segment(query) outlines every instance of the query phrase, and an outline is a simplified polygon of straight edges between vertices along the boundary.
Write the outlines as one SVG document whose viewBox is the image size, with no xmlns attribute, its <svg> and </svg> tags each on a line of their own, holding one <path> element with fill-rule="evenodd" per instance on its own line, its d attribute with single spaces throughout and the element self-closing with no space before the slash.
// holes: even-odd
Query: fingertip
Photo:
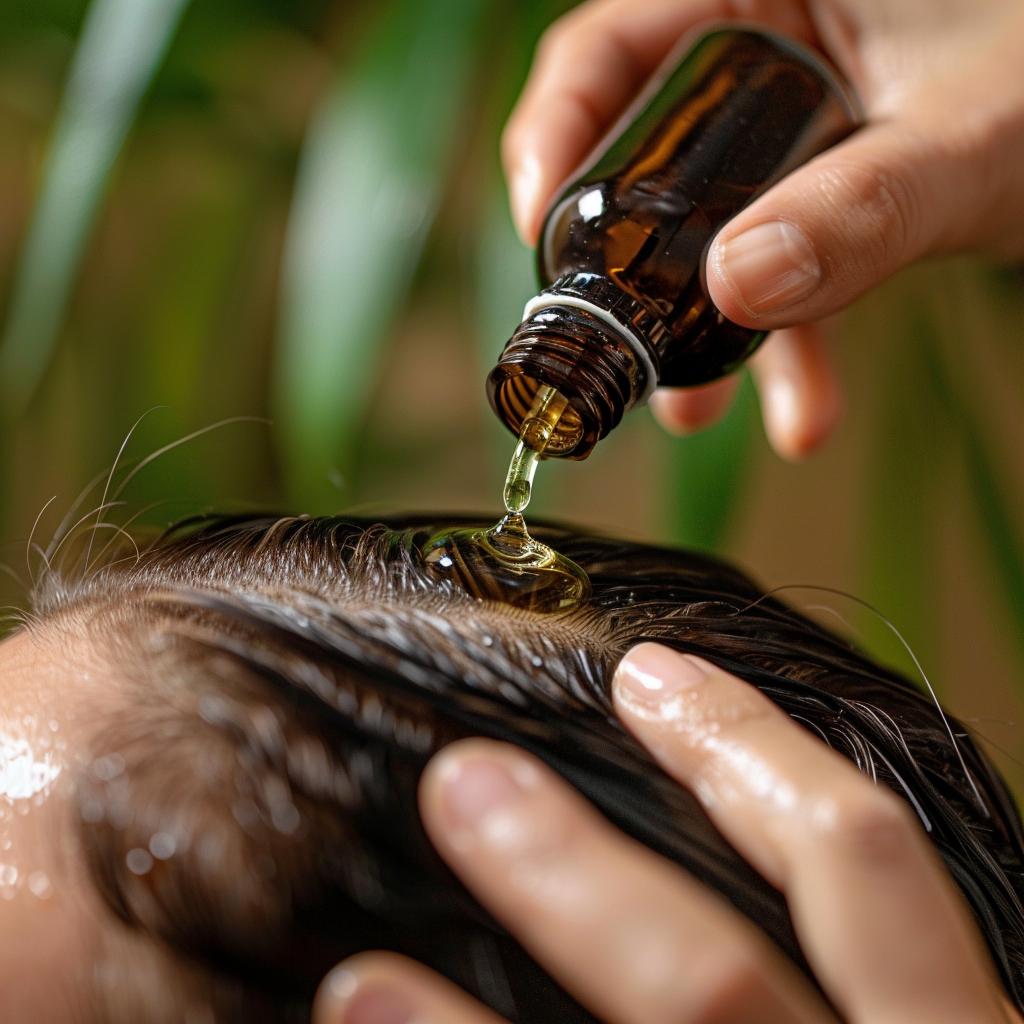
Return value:
<svg viewBox="0 0 1024 1024">
<path fill-rule="evenodd" d="M 469 760 L 479 760 L 486 761 L 497 760 L 503 763 L 512 763 L 530 758 L 527 753 L 515 745 L 483 737 L 472 737 L 456 740 L 447 744 L 432 757 L 425 767 L 420 780 L 420 792 L 436 790 L 438 786 L 442 786 L 459 772 L 463 764 Z"/>
<path fill-rule="evenodd" d="M 513 222 L 520 239 L 527 247 L 534 248 L 537 243 L 544 200 L 544 177 L 540 161 L 534 153 L 526 153 L 517 162 L 508 176 L 509 198 Z"/>
<path fill-rule="evenodd" d="M 673 435 L 684 436 L 712 425 L 727 413 L 741 381 L 737 374 L 708 384 L 691 388 L 660 388 L 652 395 L 649 403 L 652 414 L 661 427 Z"/>
<path fill-rule="evenodd" d="M 613 682 L 617 680 L 621 672 L 630 670 L 635 666 L 641 666 L 647 663 L 649 659 L 665 656 L 670 658 L 676 654 L 672 649 L 653 641 L 644 641 L 630 648 L 621 658 L 614 675 Z"/>
<path fill-rule="evenodd" d="M 356 976 L 343 964 L 332 969 L 320 984 L 315 997 L 312 1018 L 313 1024 L 341 1024 L 344 1018 L 344 1009 L 350 997 L 354 992 L 358 984 Z"/>
<path fill-rule="evenodd" d="M 521 241 L 531 249 L 536 243 L 544 175 L 544 161 L 536 148 L 536 125 L 529 115 L 527 98 L 523 97 L 513 112 L 501 135 L 501 160 L 513 224 Z"/>
<path fill-rule="evenodd" d="M 313 1024 L 501 1024 L 499 1018 L 452 983 L 424 965 L 399 954 L 386 951 L 374 951 L 358 954 L 342 962 L 325 977 L 316 994 L 311 1020 Z"/>
<path fill-rule="evenodd" d="M 523 123 L 530 110 L 517 111 L 507 126 L 502 139 L 502 161 L 513 223 L 522 243 L 531 248 L 536 247 L 545 209 L 555 190 L 582 155 L 577 137 L 580 130 L 573 113 L 562 103 Z"/>
<path fill-rule="evenodd" d="M 937 120 L 924 107 L 870 123 L 785 176 L 724 226 L 709 249 L 706 267 L 708 294 L 724 315 L 742 326 L 775 329 L 816 321 L 838 312 L 903 267 L 924 256 L 985 244 L 990 232 L 990 190 L 972 170 L 971 160 L 949 158 L 950 152 L 961 153 L 961 143 L 950 131 L 948 121 Z"/>
<path fill-rule="evenodd" d="M 451 743 L 432 758 L 421 777 L 419 795 L 421 817 L 428 834 L 436 846 L 451 855 L 461 855 L 474 846 L 474 834 L 483 819 L 492 811 L 517 803 L 536 789 L 540 781 L 542 768 L 530 754 L 513 745 L 483 738 L 471 738 Z"/>
<path fill-rule="evenodd" d="M 786 461 L 799 461 L 814 453 L 831 436 L 842 417 L 843 397 L 841 385 L 831 365 L 822 333 L 816 325 L 806 325 L 774 334 L 751 360 L 751 367 L 759 391 L 766 436 L 773 449 Z"/>
<path fill-rule="evenodd" d="M 410 1024 L 413 1020 L 427 1020 L 417 1005 L 418 1001 L 407 976 L 424 969 L 396 953 L 371 952 L 356 955 L 341 963 L 328 973 L 321 983 L 315 997 L 312 1018 L 313 1024 Z"/>
<path fill-rule="evenodd" d="M 661 703 L 674 688 L 675 679 L 693 683 L 697 682 L 706 672 L 703 665 L 668 647 L 654 642 L 645 642 L 632 647 L 621 660 L 613 676 L 612 689 L 613 701 L 619 714 L 631 714 Z"/>
<path fill-rule="evenodd" d="M 806 401 L 788 379 L 778 378 L 762 390 L 762 401 L 768 410 L 764 417 L 766 434 L 773 449 L 780 457 L 789 462 L 800 462 L 815 454 L 828 440 L 842 416 L 842 404 L 840 400 L 830 401 L 822 407 L 813 409 L 801 408 Z"/>
</svg>

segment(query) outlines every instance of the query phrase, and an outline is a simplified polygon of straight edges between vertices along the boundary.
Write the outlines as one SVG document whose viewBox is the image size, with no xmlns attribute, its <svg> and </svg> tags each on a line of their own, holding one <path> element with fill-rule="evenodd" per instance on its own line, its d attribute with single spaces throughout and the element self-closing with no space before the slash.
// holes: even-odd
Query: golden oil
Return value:
<svg viewBox="0 0 1024 1024">
<path fill-rule="evenodd" d="M 446 577 L 455 579 L 475 596 L 542 613 L 572 610 L 590 595 L 589 579 L 581 567 L 530 535 L 522 514 L 530 501 L 536 468 L 569 403 L 554 389 L 541 386 L 523 423 L 510 464 L 503 492 L 506 514 L 492 528 L 452 530 L 429 539 L 423 550 L 424 563 Z"/>
<path fill-rule="evenodd" d="M 553 388 L 543 385 L 538 388 L 530 410 L 521 427 L 518 440 L 509 466 L 503 491 L 504 505 L 508 513 L 522 513 L 529 503 L 532 495 L 532 485 L 536 470 L 568 404 L 568 400 Z"/>
</svg>

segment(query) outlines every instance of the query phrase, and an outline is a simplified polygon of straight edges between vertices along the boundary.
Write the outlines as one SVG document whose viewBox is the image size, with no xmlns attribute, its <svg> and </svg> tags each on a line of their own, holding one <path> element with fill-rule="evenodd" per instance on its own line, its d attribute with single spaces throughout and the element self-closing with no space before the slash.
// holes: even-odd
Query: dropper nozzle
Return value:
<svg viewBox="0 0 1024 1024">
<path fill-rule="evenodd" d="M 536 468 L 568 404 L 568 400 L 555 389 L 543 384 L 538 390 L 528 413 L 522 424 L 507 476 L 503 493 L 504 504 L 508 513 L 520 513 L 529 505 Z"/>
</svg>

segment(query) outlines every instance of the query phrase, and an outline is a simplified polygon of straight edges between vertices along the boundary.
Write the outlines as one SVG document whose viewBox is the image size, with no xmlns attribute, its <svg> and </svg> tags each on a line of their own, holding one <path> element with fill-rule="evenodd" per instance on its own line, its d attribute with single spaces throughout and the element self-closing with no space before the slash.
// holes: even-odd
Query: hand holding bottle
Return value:
<svg viewBox="0 0 1024 1024">
<path fill-rule="evenodd" d="M 756 22 L 823 49 L 854 84 L 868 113 L 865 128 L 787 177 L 737 216 L 720 233 L 708 255 L 707 278 L 712 300 L 733 322 L 776 332 L 751 360 L 770 441 L 783 457 L 800 458 L 828 437 L 839 416 L 841 399 L 816 322 L 838 311 L 903 266 L 929 255 L 976 249 L 1015 259 L 1024 255 L 1024 7 L 1015 0 L 821 0 L 747 0 L 590 0 L 554 24 L 541 42 L 530 78 L 504 135 L 504 156 L 515 220 L 523 239 L 533 245 L 547 201 L 614 120 L 683 32 L 704 20 L 737 17 Z M 656 417 L 670 430 L 684 432 L 710 423 L 726 409 L 735 389 L 735 378 L 692 389 L 662 390 L 651 400 Z"/>
</svg>

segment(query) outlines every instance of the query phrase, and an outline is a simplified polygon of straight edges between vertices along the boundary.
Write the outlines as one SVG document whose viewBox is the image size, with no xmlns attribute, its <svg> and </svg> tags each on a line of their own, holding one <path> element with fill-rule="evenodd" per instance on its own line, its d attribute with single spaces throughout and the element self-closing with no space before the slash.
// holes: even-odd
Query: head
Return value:
<svg viewBox="0 0 1024 1024">
<path fill-rule="evenodd" d="M 707 557 L 546 529 L 537 533 L 589 573 L 593 596 L 579 608 L 545 615 L 474 596 L 419 557 L 428 538 L 448 522 L 270 519 L 221 519 L 163 539 L 139 557 L 113 563 L 71 584 L 55 572 L 40 580 L 32 619 L 0 647 L 0 769 L 4 774 L 0 895 L 9 900 L 0 919 L 0 999 L 7 1019 L 117 1022 L 303 1021 L 321 976 L 342 957 L 367 948 L 403 951 L 442 972 L 515 1021 L 590 1020 L 475 902 L 435 855 L 418 821 L 418 777 L 433 752 L 455 739 L 478 734 L 518 743 L 550 763 L 625 831 L 690 870 L 747 914 L 803 968 L 783 899 L 728 847 L 687 792 L 666 777 L 614 719 L 609 692 L 614 665 L 630 645 L 653 639 L 703 656 L 755 684 L 786 711 L 911 803 L 975 912 L 997 967 L 1018 1004 L 1024 991 L 1024 844 L 1017 812 L 992 767 L 955 722 L 955 744 L 937 708 L 910 684 L 872 664 L 838 638 L 759 591 L 745 576 Z"/>
</svg>

